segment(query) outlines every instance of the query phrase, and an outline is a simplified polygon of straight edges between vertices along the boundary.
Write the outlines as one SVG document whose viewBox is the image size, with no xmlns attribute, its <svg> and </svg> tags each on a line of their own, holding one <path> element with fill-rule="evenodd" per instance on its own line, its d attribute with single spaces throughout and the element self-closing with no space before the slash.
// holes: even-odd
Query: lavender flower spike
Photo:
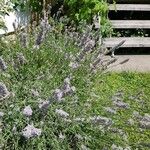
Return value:
<svg viewBox="0 0 150 150">
<path fill-rule="evenodd" d="M 50 104 L 50 101 L 40 101 L 39 105 L 39 109 L 43 109 L 44 110 L 48 108 Z"/>
<path fill-rule="evenodd" d="M 28 117 L 32 116 L 33 111 L 32 110 L 30 106 L 26 106 L 23 110 L 23 114 Z"/>
<path fill-rule="evenodd" d="M 10 93 L 7 89 L 5 85 L 5 84 L 0 82 L 0 100 L 2 100 L 9 96 Z"/>
<path fill-rule="evenodd" d="M 61 102 L 64 95 L 63 91 L 59 89 L 56 89 L 54 93 L 54 98 L 59 102 Z"/>
<path fill-rule="evenodd" d="M 34 124 L 30 125 L 28 124 L 22 131 L 22 136 L 26 138 L 27 139 L 34 137 L 40 136 L 42 131 L 41 130 L 41 129 L 36 128 L 32 125 Z"/>
<path fill-rule="evenodd" d="M 17 56 L 17 62 L 21 65 L 23 65 L 27 63 L 27 61 L 24 56 L 23 53 L 18 53 Z"/>
<path fill-rule="evenodd" d="M 21 33 L 20 38 L 21 45 L 25 48 L 27 47 L 28 43 L 27 38 L 27 34 L 25 33 Z"/>
<path fill-rule="evenodd" d="M 99 116 L 95 116 L 93 117 L 88 118 L 93 122 L 93 123 L 102 125 L 107 126 L 108 126 L 112 125 L 113 121 L 112 123 L 112 119 L 104 117 Z"/>
<path fill-rule="evenodd" d="M 55 110 L 56 114 L 57 114 L 62 117 L 66 118 L 70 115 L 69 114 L 61 109 L 57 109 Z"/>
<path fill-rule="evenodd" d="M 3 72 L 4 71 L 7 69 L 7 66 L 5 62 L 1 56 L 0 58 L 0 68 Z"/>
</svg>

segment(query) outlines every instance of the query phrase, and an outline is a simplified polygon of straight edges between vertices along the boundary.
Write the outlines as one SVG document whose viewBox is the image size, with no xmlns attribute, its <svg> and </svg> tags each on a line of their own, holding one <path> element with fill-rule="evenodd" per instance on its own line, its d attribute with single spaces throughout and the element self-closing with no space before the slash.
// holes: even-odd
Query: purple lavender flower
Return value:
<svg viewBox="0 0 150 150">
<path fill-rule="evenodd" d="M 62 89 L 65 94 L 69 92 L 71 89 L 70 84 L 71 86 L 70 82 L 70 78 L 66 78 L 64 81 L 64 85 L 63 85 Z"/>
<path fill-rule="evenodd" d="M 27 38 L 27 34 L 25 33 L 21 33 L 20 38 L 21 45 L 25 48 L 27 47 L 28 43 Z"/>
<path fill-rule="evenodd" d="M 73 69 L 77 69 L 79 66 L 80 65 L 76 62 L 70 62 L 69 67 L 71 67 Z"/>
<path fill-rule="evenodd" d="M 113 104 L 119 108 L 124 108 L 125 109 L 129 108 L 129 104 L 126 103 L 119 100 L 118 101 L 114 101 Z"/>
<path fill-rule="evenodd" d="M 150 129 L 150 122 L 144 121 L 140 121 L 139 123 L 141 128 L 148 129 Z"/>
<path fill-rule="evenodd" d="M 62 116 L 60 117 L 66 118 L 70 115 L 69 114 L 61 109 L 56 109 L 55 111 L 57 115 Z"/>
<path fill-rule="evenodd" d="M 35 48 L 39 49 L 39 47 L 43 40 L 45 35 L 44 36 L 44 32 L 43 29 L 42 29 L 37 36 L 34 47 Z"/>
<path fill-rule="evenodd" d="M 150 115 L 149 114 L 145 114 L 144 117 L 143 116 L 139 122 L 141 128 L 150 129 Z"/>
<path fill-rule="evenodd" d="M 64 94 L 62 90 L 58 89 L 56 89 L 54 93 L 54 98 L 59 102 L 61 102 L 63 98 Z"/>
<path fill-rule="evenodd" d="M 86 51 L 87 52 L 93 49 L 95 45 L 95 41 L 94 40 L 90 40 L 85 44 L 84 51 Z"/>
<path fill-rule="evenodd" d="M 40 136 L 42 131 L 41 130 L 41 129 L 36 128 L 32 125 L 34 124 L 30 125 L 28 124 L 22 131 L 22 136 L 26 138 L 27 139 L 34 137 Z"/>
<path fill-rule="evenodd" d="M 50 101 L 41 101 L 39 104 L 39 108 L 45 110 L 49 107 L 50 103 Z"/>
<path fill-rule="evenodd" d="M 28 117 L 32 116 L 33 111 L 32 110 L 30 106 L 31 105 L 27 106 L 23 109 L 23 114 Z"/>
<path fill-rule="evenodd" d="M 109 107 L 106 107 L 105 109 L 108 113 L 112 114 L 116 114 L 116 110 L 113 109 Z"/>
<path fill-rule="evenodd" d="M 22 53 L 18 53 L 17 56 L 17 63 L 19 63 L 21 65 L 26 64 L 27 61 Z"/>
<path fill-rule="evenodd" d="M 112 125 L 112 120 L 109 118 L 98 116 L 93 116 L 95 117 L 91 117 L 88 119 L 94 123 L 99 124 L 106 126 Z"/>
<path fill-rule="evenodd" d="M 7 66 L 5 62 L 1 56 L 0 58 L 0 68 L 3 72 L 4 71 L 7 69 Z"/>
<path fill-rule="evenodd" d="M 50 29 L 50 26 L 48 22 L 48 18 L 45 16 L 44 20 L 43 18 L 40 24 L 40 31 L 38 35 L 37 36 L 34 47 L 35 48 L 39 49 L 39 47 L 45 38 L 46 36 L 47 31 Z"/>
<path fill-rule="evenodd" d="M 5 84 L 0 82 L 0 100 L 4 99 L 9 96 L 10 93 L 7 89 L 5 85 Z"/>
<path fill-rule="evenodd" d="M 75 93 L 76 88 L 73 86 L 71 86 L 70 79 L 71 78 L 66 78 L 64 81 L 64 83 L 61 89 L 62 89 L 62 90 L 64 94 L 64 95 L 68 95 L 73 93 L 74 91 Z"/>
</svg>

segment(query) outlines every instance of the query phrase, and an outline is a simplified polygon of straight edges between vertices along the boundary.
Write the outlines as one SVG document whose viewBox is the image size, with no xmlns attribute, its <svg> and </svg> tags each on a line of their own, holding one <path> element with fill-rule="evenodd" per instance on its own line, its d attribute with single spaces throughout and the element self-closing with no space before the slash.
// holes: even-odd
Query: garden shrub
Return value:
<svg viewBox="0 0 150 150">
<path fill-rule="evenodd" d="M 110 26 L 111 28 L 111 26 L 108 19 L 107 14 L 108 16 L 108 4 L 106 0 L 79 0 L 81 1 L 75 0 L 65 0 L 65 6 L 67 7 L 66 10 L 67 15 L 76 22 L 77 25 L 81 20 L 85 20 L 89 23 L 92 23 L 93 20 L 92 20 L 94 16 L 99 14 L 101 17 L 101 25 L 102 35 L 105 36 L 110 36 L 108 35 L 112 32 Z"/>
</svg>

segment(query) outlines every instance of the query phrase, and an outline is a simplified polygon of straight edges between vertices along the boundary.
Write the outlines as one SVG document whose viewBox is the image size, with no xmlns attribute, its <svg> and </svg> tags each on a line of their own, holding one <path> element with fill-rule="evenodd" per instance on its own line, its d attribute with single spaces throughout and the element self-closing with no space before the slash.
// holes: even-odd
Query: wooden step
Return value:
<svg viewBox="0 0 150 150">
<path fill-rule="evenodd" d="M 150 0 L 107 0 L 109 4 L 110 3 L 113 3 L 115 1 L 116 3 L 120 3 L 123 4 L 121 3 L 126 4 L 150 4 Z"/>
<path fill-rule="evenodd" d="M 111 20 L 111 21 L 113 28 L 120 29 L 131 29 L 129 28 L 136 29 L 150 29 L 150 20 Z"/>
<path fill-rule="evenodd" d="M 132 47 L 150 47 L 150 37 L 122 37 L 116 38 L 118 37 L 113 37 L 111 38 L 104 38 L 103 41 L 104 46 L 109 47 L 107 48 L 113 47 L 122 41 L 125 40 L 125 43 L 120 47 L 129 47 L 127 48 Z"/>
<path fill-rule="evenodd" d="M 119 4 L 113 5 L 115 4 L 110 4 L 109 6 L 109 10 L 114 11 L 112 10 L 125 11 L 150 11 L 150 4 Z"/>
</svg>

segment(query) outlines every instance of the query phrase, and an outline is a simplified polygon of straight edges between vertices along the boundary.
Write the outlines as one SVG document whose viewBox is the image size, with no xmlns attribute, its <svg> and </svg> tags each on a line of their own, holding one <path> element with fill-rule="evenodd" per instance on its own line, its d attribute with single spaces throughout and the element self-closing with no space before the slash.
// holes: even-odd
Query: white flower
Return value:
<svg viewBox="0 0 150 150">
<path fill-rule="evenodd" d="M 0 112 L 0 117 L 3 117 L 4 115 L 4 113 L 2 112 Z"/>
<path fill-rule="evenodd" d="M 40 136 L 42 131 L 41 130 L 41 129 L 36 128 L 32 125 L 29 125 L 29 124 L 23 129 L 22 133 L 23 137 L 25 137 L 27 139 L 38 136 Z"/>
<path fill-rule="evenodd" d="M 56 114 L 57 114 L 62 117 L 66 118 L 70 115 L 69 114 L 61 109 L 57 109 L 55 110 Z"/>
<path fill-rule="evenodd" d="M 23 110 L 23 114 L 28 117 L 32 116 L 33 111 L 32 110 L 30 106 L 26 106 Z"/>
</svg>

